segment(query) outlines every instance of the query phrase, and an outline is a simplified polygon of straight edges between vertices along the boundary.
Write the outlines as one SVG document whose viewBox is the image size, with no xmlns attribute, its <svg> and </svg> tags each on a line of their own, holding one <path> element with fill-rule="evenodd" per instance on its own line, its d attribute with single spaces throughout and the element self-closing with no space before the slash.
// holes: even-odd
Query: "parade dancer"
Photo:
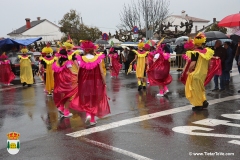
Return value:
<svg viewBox="0 0 240 160">
<path fill-rule="evenodd" d="M 170 54 L 168 53 L 164 53 L 162 46 L 159 46 L 153 59 L 153 63 L 150 67 L 148 64 L 148 70 L 147 72 L 150 84 L 150 86 L 159 86 L 159 94 L 158 92 L 157 96 L 163 96 L 167 93 L 169 92 L 167 85 L 171 83 L 172 81 L 172 76 L 169 74 L 170 70 Z"/>
<path fill-rule="evenodd" d="M 145 51 L 143 50 L 144 44 L 145 43 L 141 42 L 138 45 L 138 50 L 132 50 L 134 51 L 136 55 L 135 58 L 130 64 L 131 66 L 137 59 L 136 75 L 136 76 L 138 80 L 138 91 L 141 91 L 141 89 L 146 89 L 146 70 L 147 66 L 146 68 L 147 62 L 147 56 L 149 52 L 150 51 Z"/>
<path fill-rule="evenodd" d="M 8 58 L 5 54 L 5 51 L 0 57 L 0 83 L 7 84 L 5 85 L 10 85 L 10 82 L 15 79 L 15 76 L 13 72 L 12 71 L 10 63 L 10 59 L 9 61 Z"/>
<path fill-rule="evenodd" d="M 86 41 L 82 42 L 81 46 L 84 51 L 84 56 L 78 56 L 80 62 L 79 66 L 78 79 L 78 85 L 79 101 L 78 105 L 74 106 L 72 106 L 74 110 L 76 110 L 82 112 L 82 111 L 86 112 L 86 124 L 89 125 L 94 125 L 97 123 L 95 119 L 95 115 L 96 116 L 100 118 L 110 113 L 110 108 L 108 103 L 108 99 L 106 91 L 106 81 L 103 69 L 101 63 L 104 57 L 103 55 L 99 55 L 94 53 L 95 46 L 94 45 L 91 41 Z"/>
<path fill-rule="evenodd" d="M 68 53 L 68 58 L 69 60 L 73 60 L 73 61 L 78 67 L 78 64 L 76 56 L 80 54 L 80 51 L 78 50 L 75 51 L 73 50 L 74 46 L 72 40 L 72 38 L 71 40 L 69 36 L 69 39 L 65 42 L 63 43 L 64 49 L 65 47 Z"/>
<path fill-rule="evenodd" d="M 42 56 L 39 58 L 40 62 L 39 69 L 40 71 L 43 67 L 44 71 L 44 76 L 45 92 L 49 93 L 48 94 L 48 96 L 51 96 L 52 94 L 52 92 L 54 88 L 54 78 L 53 73 L 54 73 L 52 69 L 52 64 L 54 63 L 55 59 L 52 55 L 53 53 L 52 47 L 51 49 L 49 42 L 47 45 L 47 46 L 42 49 L 42 53 L 45 54 L 46 54 L 46 56 Z"/>
<path fill-rule="evenodd" d="M 192 107 L 193 112 L 194 111 L 201 110 L 208 107 L 208 103 L 206 99 L 204 83 L 206 79 L 208 71 L 209 65 L 209 61 L 213 56 L 214 52 L 212 49 L 208 48 L 203 48 L 202 44 L 205 43 L 206 39 L 205 35 L 203 33 L 199 33 L 194 39 L 195 49 L 192 51 L 188 51 L 187 50 L 186 55 L 190 60 L 189 69 L 188 67 L 187 74 L 188 76 L 186 82 L 185 89 L 185 93 L 186 97 L 194 107 Z"/>
<path fill-rule="evenodd" d="M 52 68 L 54 71 L 54 101 L 59 111 L 63 116 L 64 117 L 71 117 L 73 113 L 70 113 L 69 108 L 70 107 L 74 104 L 74 105 L 78 104 L 78 99 L 77 95 L 78 89 L 78 80 L 77 76 L 78 72 L 78 68 L 72 60 L 68 60 L 68 57 L 67 50 L 63 48 L 59 51 L 58 60 L 53 64 Z"/>
<path fill-rule="evenodd" d="M 19 55 L 18 57 L 20 60 L 20 79 L 23 86 L 28 85 L 29 88 L 33 83 L 33 74 L 32 70 L 31 59 L 30 60 L 31 56 L 29 55 L 27 55 L 28 49 L 24 46 L 21 50 L 22 55 Z"/>
<path fill-rule="evenodd" d="M 110 59 L 110 67 L 111 77 L 113 77 L 117 78 L 122 67 L 122 64 L 120 64 L 118 59 L 119 59 L 118 53 L 114 52 L 114 48 L 112 47 L 111 46 L 109 55 Z"/>
</svg>

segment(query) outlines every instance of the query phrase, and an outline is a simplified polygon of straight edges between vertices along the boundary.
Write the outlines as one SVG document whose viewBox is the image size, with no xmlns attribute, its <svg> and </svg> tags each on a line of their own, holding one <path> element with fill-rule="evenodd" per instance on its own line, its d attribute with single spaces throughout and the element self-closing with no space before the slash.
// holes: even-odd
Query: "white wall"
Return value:
<svg viewBox="0 0 240 160">
<path fill-rule="evenodd" d="M 63 33 L 60 32 L 59 28 L 50 22 L 46 20 L 36 26 L 26 31 L 21 35 L 18 35 L 10 36 L 10 38 L 19 38 L 17 39 L 23 38 L 38 37 L 42 37 L 42 40 L 40 41 L 49 41 L 60 40 L 62 38 L 63 34 Z"/>
<path fill-rule="evenodd" d="M 165 22 L 167 25 L 167 22 L 169 22 L 174 26 L 174 25 L 178 25 L 178 27 L 179 25 L 178 30 L 182 31 L 186 29 L 184 28 L 186 27 L 180 28 L 181 22 L 185 23 L 186 21 L 186 20 L 182 18 L 178 18 L 171 16 L 167 18 Z M 196 33 L 195 30 L 195 26 L 197 26 L 197 30 L 199 30 L 203 28 L 204 25 L 205 27 L 209 24 L 206 22 L 193 22 L 192 32 L 190 33 Z M 175 27 L 171 27 L 170 28 L 171 31 L 175 31 Z"/>
</svg>

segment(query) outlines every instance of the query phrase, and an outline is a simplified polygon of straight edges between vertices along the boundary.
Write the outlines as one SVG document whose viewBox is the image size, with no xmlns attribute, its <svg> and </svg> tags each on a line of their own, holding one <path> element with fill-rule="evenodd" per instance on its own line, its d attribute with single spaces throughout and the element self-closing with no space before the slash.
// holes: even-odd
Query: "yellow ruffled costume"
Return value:
<svg viewBox="0 0 240 160">
<path fill-rule="evenodd" d="M 33 84 L 34 80 L 33 82 L 33 76 L 32 69 L 31 60 L 28 58 L 32 57 L 30 55 L 26 55 L 26 53 L 29 51 L 25 48 L 24 47 L 21 51 L 22 54 L 23 52 L 23 55 L 19 55 L 18 57 L 20 60 L 20 77 L 21 83 Z"/>
<path fill-rule="evenodd" d="M 52 66 L 55 60 L 55 58 L 53 57 L 49 58 L 43 57 L 42 56 L 38 59 L 45 62 L 46 64 L 46 66 L 45 71 L 46 75 L 45 90 L 50 94 L 54 88 L 54 73 L 52 69 Z M 42 50 L 42 54 L 43 53 L 49 54 L 54 52 L 53 51 L 51 47 L 47 46 L 48 47 L 44 47 Z"/>
<path fill-rule="evenodd" d="M 191 56 L 196 54 L 197 53 L 199 54 L 198 58 L 194 71 L 188 74 L 188 76 L 185 87 L 185 95 L 192 105 L 196 107 L 197 106 L 203 106 L 203 103 L 206 99 L 204 83 L 208 72 L 209 61 L 213 56 L 214 52 L 213 50 L 209 48 L 204 48 L 206 49 L 206 53 L 201 53 L 200 50 L 187 51 L 186 54 L 187 57 L 191 59 Z M 200 40 L 199 39 L 194 42 L 200 44 L 201 44 Z"/>
<path fill-rule="evenodd" d="M 144 51 L 140 52 L 140 51 L 133 50 L 137 56 L 137 62 L 136 73 L 136 77 L 139 78 L 144 78 L 144 76 L 145 78 L 144 73 L 146 69 L 146 58 L 149 52 L 150 51 Z"/>
</svg>

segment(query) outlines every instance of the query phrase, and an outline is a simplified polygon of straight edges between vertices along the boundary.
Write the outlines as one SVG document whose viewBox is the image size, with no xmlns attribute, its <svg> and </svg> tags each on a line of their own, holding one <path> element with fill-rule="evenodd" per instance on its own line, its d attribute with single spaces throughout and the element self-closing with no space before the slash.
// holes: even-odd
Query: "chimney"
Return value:
<svg viewBox="0 0 240 160">
<path fill-rule="evenodd" d="M 195 33 L 197 33 L 197 26 L 195 26 Z"/>
<path fill-rule="evenodd" d="M 30 29 L 31 27 L 30 18 L 26 18 L 25 21 L 26 19 L 26 29 Z"/>
<path fill-rule="evenodd" d="M 216 21 L 216 18 L 213 18 L 213 23 L 217 22 Z"/>
<path fill-rule="evenodd" d="M 40 18 L 42 17 L 37 17 L 37 20 L 40 21 Z"/>
</svg>

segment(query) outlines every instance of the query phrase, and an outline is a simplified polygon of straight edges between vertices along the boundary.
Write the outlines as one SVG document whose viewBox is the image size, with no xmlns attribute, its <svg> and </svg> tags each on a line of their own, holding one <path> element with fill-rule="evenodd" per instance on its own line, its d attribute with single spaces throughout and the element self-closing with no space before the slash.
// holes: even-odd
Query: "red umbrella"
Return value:
<svg viewBox="0 0 240 160">
<path fill-rule="evenodd" d="M 219 27 L 235 27 L 240 26 L 240 13 L 236 13 L 238 14 L 233 14 L 226 17 L 221 20 L 218 24 Z"/>
</svg>

